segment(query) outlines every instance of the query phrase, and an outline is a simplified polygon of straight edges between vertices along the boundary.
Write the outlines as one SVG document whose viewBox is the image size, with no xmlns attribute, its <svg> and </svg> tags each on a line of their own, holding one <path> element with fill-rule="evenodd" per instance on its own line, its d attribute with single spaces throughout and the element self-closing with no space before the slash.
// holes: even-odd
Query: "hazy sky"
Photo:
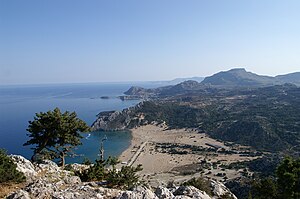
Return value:
<svg viewBox="0 0 300 199">
<path fill-rule="evenodd" d="M 77 82 L 139 81 L 172 79 L 178 77 L 205 76 L 235 67 L 244 67 L 248 70 L 256 73 L 273 75 L 300 71 L 300 0 L 162 0 L 80 0 L 0 0 L 0 84 L 56 83 Z"/>
</svg>

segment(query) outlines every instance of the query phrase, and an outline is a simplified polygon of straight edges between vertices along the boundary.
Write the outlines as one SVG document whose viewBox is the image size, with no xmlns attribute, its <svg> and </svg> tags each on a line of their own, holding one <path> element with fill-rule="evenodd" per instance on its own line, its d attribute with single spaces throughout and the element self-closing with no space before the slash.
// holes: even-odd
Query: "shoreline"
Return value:
<svg viewBox="0 0 300 199">
<path fill-rule="evenodd" d="M 222 142 L 216 140 L 209 137 L 205 134 L 192 129 L 169 129 L 165 126 L 150 125 L 146 125 L 131 129 L 130 129 L 132 137 L 130 145 L 127 149 L 120 154 L 119 159 L 121 162 L 118 166 L 118 168 L 125 165 L 134 166 L 141 164 L 143 169 L 140 173 L 141 178 L 154 186 L 159 185 L 166 184 L 171 181 L 181 182 L 194 177 L 198 177 L 203 175 L 214 180 L 222 181 L 235 178 L 241 176 L 242 170 L 230 169 L 226 169 L 226 172 L 222 165 L 228 165 L 232 163 L 247 161 L 259 158 L 257 157 L 243 156 L 238 153 L 224 153 L 224 151 L 233 151 L 233 147 L 227 146 Z M 242 146 L 236 147 L 241 151 L 248 150 L 248 147 Z M 225 172 L 226 174 L 226 179 L 220 174 Z M 191 151 L 191 148 L 197 148 L 198 151 Z M 221 147 L 218 149 L 215 147 Z"/>
</svg>

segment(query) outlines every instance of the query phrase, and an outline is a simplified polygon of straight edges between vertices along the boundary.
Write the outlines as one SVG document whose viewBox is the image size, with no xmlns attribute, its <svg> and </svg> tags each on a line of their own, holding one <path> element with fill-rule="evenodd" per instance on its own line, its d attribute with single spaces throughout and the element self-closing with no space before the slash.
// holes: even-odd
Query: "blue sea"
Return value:
<svg viewBox="0 0 300 199">
<path fill-rule="evenodd" d="M 29 138 L 27 134 L 28 121 L 33 120 L 36 112 L 45 112 L 53 109 L 58 106 L 62 111 L 75 111 L 80 118 L 90 125 L 94 122 L 98 113 L 102 111 L 115 110 L 121 110 L 128 107 L 133 106 L 140 101 L 134 100 L 123 101 L 116 97 L 121 95 L 133 85 L 133 83 L 90 83 L 88 84 L 35 85 L 11 86 L 0 86 L 0 148 L 6 149 L 9 154 L 18 154 L 30 159 L 32 155 L 32 151 L 29 146 L 24 147 L 23 145 Z M 106 135 L 108 139 L 104 142 L 105 156 L 118 156 L 130 146 L 131 136 L 131 132 L 104 132 L 98 131 L 89 133 L 83 134 L 82 145 L 76 148 L 75 152 L 79 155 L 74 158 L 68 158 L 66 162 L 82 162 L 84 157 L 88 158 L 93 161 L 98 158 L 100 144 L 100 140 Z M 153 87 L 160 86 L 153 83 L 135 83 L 134 85 L 146 87 Z M 108 96 L 110 99 L 101 99 L 101 96 Z"/>
</svg>

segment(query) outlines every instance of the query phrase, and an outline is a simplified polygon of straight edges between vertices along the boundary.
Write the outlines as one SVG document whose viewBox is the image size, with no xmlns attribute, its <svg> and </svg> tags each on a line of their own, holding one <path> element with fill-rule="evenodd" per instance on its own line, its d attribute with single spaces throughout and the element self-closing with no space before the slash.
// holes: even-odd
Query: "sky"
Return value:
<svg viewBox="0 0 300 199">
<path fill-rule="evenodd" d="M 180 77 L 208 76 L 217 72 L 239 67 L 245 68 L 249 71 L 265 75 L 274 75 L 300 71 L 300 0 L 294 0 L 188 0 L 58 0 L 0 0 L 0 84 L 34 84 L 57 83 L 104 82 L 169 80 Z"/>
</svg>

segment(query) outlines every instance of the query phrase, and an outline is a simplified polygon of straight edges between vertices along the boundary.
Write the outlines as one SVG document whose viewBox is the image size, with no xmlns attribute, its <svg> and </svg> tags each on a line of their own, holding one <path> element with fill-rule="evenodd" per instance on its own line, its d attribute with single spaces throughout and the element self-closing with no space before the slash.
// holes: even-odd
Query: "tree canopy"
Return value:
<svg viewBox="0 0 300 199">
<path fill-rule="evenodd" d="M 59 108 L 56 108 L 52 111 L 36 113 L 33 121 L 29 121 L 29 125 L 27 130 L 29 133 L 27 134 L 31 139 L 27 141 L 24 145 L 34 145 L 33 149 L 34 153 L 33 158 L 37 156 L 41 156 L 42 158 L 53 159 L 60 159 L 61 166 L 65 166 L 65 156 L 70 155 L 74 147 L 82 144 L 80 139 L 82 138 L 79 132 L 86 132 L 90 130 L 89 126 L 82 120 L 78 118 L 76 112 L 67 112 L 62 113 Z"/>
<path fill-rule="evenodd" d="M 299 199 L 300 197 L 300 159 L 294 159 L 290 157 L 286 157 L 279 165 L 277 168 L 275 177 L 270 177 L 256 181 L 253 185 L 252 189 L 251 198 L 258 199 Z"/>
<path fill-rule="evenodd" d="M 300 159 L 294 159 L 290 157 L 286 157 L 283 162 L 279 165 L 277 169 L 276 174 L 278 178 L 277 181 L 279 189 L 279 193 L 284 197 L 281 198 L 300 198 Z"/>
</svg>

